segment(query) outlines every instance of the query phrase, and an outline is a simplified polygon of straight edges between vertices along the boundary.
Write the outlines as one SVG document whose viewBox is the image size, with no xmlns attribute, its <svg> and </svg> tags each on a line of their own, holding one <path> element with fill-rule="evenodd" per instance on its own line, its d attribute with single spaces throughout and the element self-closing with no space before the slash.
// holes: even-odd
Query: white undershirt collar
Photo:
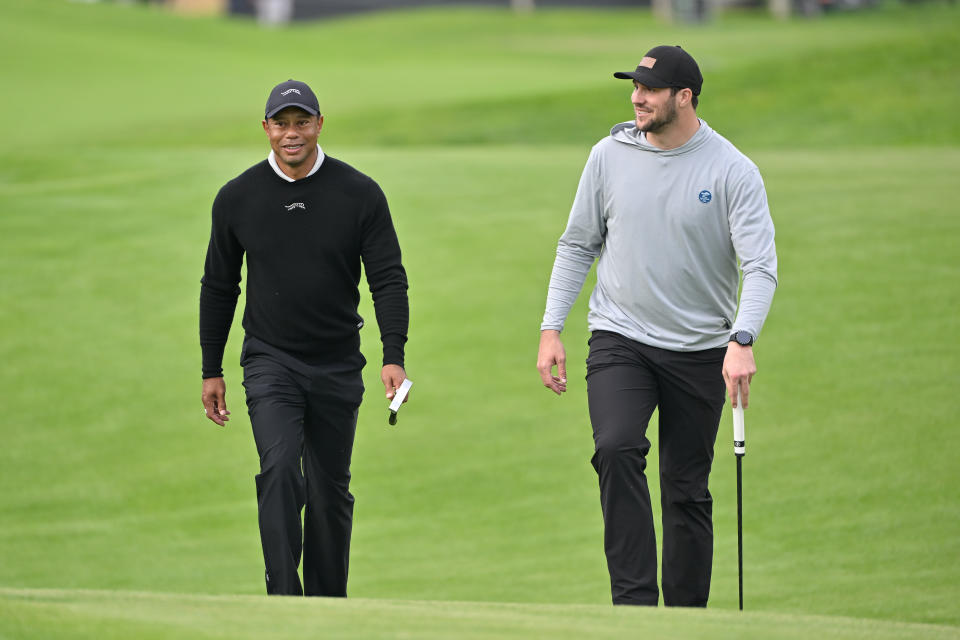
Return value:
<svg viewBox="0 0 960 640">
<path fill-rule="evenodd" d="M 277 164 L 274 151 L 272 149 L 268 156 L 268 162 L 277 175 L 288 182 L 295 182 L 296 180 L 290 177 L 283 172 Z M 324 161 L 325 155 L 318 143 L 317 148 L 317 158 L 314 165 L 306 177 L 312 176 L 320 167 Z"/>
</svg>

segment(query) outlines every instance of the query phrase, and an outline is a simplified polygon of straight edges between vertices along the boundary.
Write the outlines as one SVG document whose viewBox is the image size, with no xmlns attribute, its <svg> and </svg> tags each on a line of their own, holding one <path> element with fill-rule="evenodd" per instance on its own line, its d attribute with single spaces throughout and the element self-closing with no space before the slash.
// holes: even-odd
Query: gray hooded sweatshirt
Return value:
<svg viewBox="0 0 960 640">
<path fill-rule="evenodd" d="M 541 330 L 561 329 L 594 261 L 598 258 L 597 283 L 590 299 L 589 330 L 610 330 L 647 345 L 674 351 L 697 351 L 726 345 L 733 331 L 745 330 L 758 337 L 770 307 L 777 282 L 777 263 L 773 225 L 758 167 L 701 119 L 698 131 L 681 147 L 664 151 L 648 143 L 633 122 L 620 123 L 592 149 L 581 178 L 565 232 L 558 243 Z M 737 296 L 741 269 L 743 274 L 743 289 L 737 314 Z"/>
</svg>

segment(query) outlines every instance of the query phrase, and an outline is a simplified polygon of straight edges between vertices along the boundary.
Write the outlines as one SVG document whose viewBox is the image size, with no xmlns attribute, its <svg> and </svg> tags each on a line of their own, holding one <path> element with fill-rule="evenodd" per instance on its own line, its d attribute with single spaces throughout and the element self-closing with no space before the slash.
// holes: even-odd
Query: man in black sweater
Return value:
<svg viewBox="0 0 960 640">
<path fill-rule="evenodd" d="M 271 145 L 270 156 L 227 183 L 217 194 L 212 209 L 212 227 L 200 293 L 200 333 L 203 379 L 202 399 L 207 417 L 221 427 L 229 418 L 221 363 L 240 290 L 241 266 L 246 254 L 248 286 L 243 321 L 245 335 L 241 356 L 248 409 L 260 460 L 260 472 L 256 477 L 259 522 L 268 594 L 345 596 L 354 498 L 349 491 L 350 465 L 358 412 L 364 390 L 361 371 L 366 362 L 360 351 L 359 281 L 362 261 L 373 300 L 383 348 L 382 378 L 387 398 L 391 400 L 405 378 L 404 351 L 409 318 L 406 277 L 399 245 L 383 191 L 371 178 L 323 152 L 316 142 L 324 121 L 316 97 L 306 84 L 291 80 L 277 85 L 269 96 L 262 125 Z M 303 555 L 303 587 L 296 571 Z"/>
</svg>

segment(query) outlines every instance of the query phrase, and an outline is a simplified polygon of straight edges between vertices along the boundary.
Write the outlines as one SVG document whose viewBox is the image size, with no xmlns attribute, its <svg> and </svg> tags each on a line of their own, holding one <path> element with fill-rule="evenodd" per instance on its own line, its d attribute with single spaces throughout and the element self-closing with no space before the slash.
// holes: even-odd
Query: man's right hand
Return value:
<svg viewBox="0 0 960 640">
<path fill-rule="evenodd" d="M 541 335 L 537 363 L 537 367 L 544 385 L 559 395 L 566 391 L 566 359 L 564 347 L 560 338 L 560 332 L 555 330 L 542 330 Z M 553 366 L 557 366 L 557 375 L 552 375 Z"/>
<path fill-rule="evenodd" d="M 225 399 L 225 383 L 223 377 L 215 377 L 203 379 L 202 396 L 202 401 L 207 418 L 214 422 L 220 426 L 224 426 L 225 422 L 229 420 L 230 413 L 226 406 Z"/>
</svg>

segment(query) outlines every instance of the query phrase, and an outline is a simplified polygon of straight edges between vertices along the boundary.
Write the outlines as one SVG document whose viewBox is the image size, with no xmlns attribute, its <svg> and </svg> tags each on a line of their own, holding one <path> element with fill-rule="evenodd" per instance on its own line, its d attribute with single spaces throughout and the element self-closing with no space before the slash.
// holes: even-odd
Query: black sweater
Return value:
<svg viewBox="0 0 960 640">
<path fill-rule="evenodd" d="M 277 175 L 265 159 L 226 184 L 219 192 L 212 207 L 212 228 L 200 293 L 200 337 L 204 378 L 222 376 L 222 359 L 240 290 L 241 266 L 246 253 L 248 284 L 243 326 L 246 333 L 312 364 L 331 362 L 360 348 L 359 330 L 364 323 L 358 312 L 361 259 L 372 296 L 383 347 L 383 363 L 403 366 L 408 320 L 407 278 L 401 262 L 401 252 L 385 196 L 374 180 L 328 155 L 315 174 L 289 183 Z"/>
</svg>

